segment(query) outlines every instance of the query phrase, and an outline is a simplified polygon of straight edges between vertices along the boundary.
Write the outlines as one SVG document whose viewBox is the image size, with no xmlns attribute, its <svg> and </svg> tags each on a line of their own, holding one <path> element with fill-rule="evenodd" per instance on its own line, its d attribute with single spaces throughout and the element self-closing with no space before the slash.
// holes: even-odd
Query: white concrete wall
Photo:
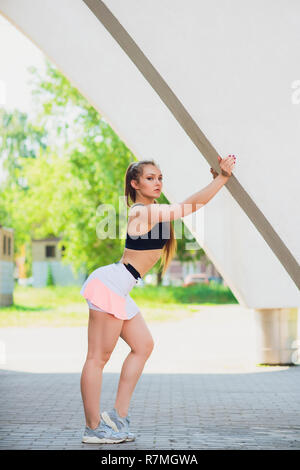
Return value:
<svg viewBox="0 0 300 470">
<path fill-rule="evenodd" d="M 77 276 L 73 275 L 72 269 L 70 265 L 64 265 L 56 260 L 49 262 L 54 280 L 55 285 L 65 286 L 68 285 L 81 285 L 84 281 L 86 276 L 82 273 Z M 48 273 L 48 262 L 39 262 L 35 261 L 37 262 L 33 262 L 33 287 L 42 287 L 46 286 L 47 277 Z"/>
<path fill-rule="evenodd" d="M 171 88 L 209 140 L 223 157 L 231 153 L 237 154 L 236 177 L 266 217 L 296 260 L 300 261 L 299 229 L 300 225 L 299 197 L 300 105 L 293 102 L 293 85 L 299 77 L 299 53 L 300 31 L 299 25 L 300 3 L 275 0 L 244 2 L 237 0 L 190 0 L 186 3 L 179 0 L 150 1 L 128 0 L 105 0 L 107 5 Z M 82 0 L 0 0 L 0 11 L 39 46 L 45 53 L 100 112 L 139 159 L 156 158 L 164 174 L 164 192 L 171 202 L 180 201 L 211 182 L 209 165 L 173 115 L 134 64 Z M 242 305 L 255 308 L 292 307 L 300 305 L 299 290 L 270 248 L 225 187 L 197 215 L 197 226 L 192 226 L 190 215 L 184 219 Z"/>
<path fill-rule="evenodd" d="M 11 294 L 13 293 L 14 285 L 14 279 L 13 275 L 14 267 L 14 263 L 11 261 L 6 261 L 0 260 L 0 294 Z"/>
</svg>

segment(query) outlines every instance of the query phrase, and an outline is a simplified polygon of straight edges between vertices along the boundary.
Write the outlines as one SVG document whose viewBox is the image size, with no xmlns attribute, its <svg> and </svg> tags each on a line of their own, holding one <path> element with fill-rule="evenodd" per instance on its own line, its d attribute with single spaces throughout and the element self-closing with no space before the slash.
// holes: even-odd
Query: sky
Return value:
<svg viewBox="0 0 300 470">
<path fill-rule="evenodd" d="M 40 70 L 44 70 L 44 54 L 25 36 L 10 23 L 7 19 L 0 15 L 0 106 L 10 110 L 17 108 L 30 114 L 32 109 L 30 89 L 30 85 L 27 83 L 31 76 L 27 70 L 28 67 L 32 65 L 37 67 Z"/>
<path fill-rule="evenodd" d="M 34 110 L 33 101 L 31 95 L 31 87 L 30 83 L 31 75 L 28 71 L 28 67 L 34 66 L 41 72 L 45 70 L 45 56 L 42 51 L 5 18 L 0 14 L 0 106 L 8 110 L 18 109 L 31 115 Z M 6 178 L 3 170 L 1 158 L 0 160 L 0 183 Z"/>
<path fill-rule="evenodd" d="M 0 107 L 4 107 L 8 110 L 12 110 L 16 108 L 29 114 L 33 112 L 33 105 L 31 97 L 31 87 L 28 82 L 32 76 L 26 69 L 31 66 L 35 66 L 39 70 L 44 70 L 45 56 L 33 43 L 0 14 Z M 0 184 L 5 178 L 5 176 L 0 159 Z"/>
</svg>

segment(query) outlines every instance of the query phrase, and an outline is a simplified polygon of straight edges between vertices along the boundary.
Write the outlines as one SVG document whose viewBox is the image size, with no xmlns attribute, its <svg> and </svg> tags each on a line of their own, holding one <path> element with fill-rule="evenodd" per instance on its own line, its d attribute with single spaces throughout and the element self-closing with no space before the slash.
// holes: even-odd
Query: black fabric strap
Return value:
<svg viewBox="0 0 300 470">
<path fill-rule="evenodd" d="M 141 276 L 139 272 L 129 263 L 125 264 L 126 263 L 123 263 L 126 268 L 136 279 L 141 278 Z"/>
</svg>

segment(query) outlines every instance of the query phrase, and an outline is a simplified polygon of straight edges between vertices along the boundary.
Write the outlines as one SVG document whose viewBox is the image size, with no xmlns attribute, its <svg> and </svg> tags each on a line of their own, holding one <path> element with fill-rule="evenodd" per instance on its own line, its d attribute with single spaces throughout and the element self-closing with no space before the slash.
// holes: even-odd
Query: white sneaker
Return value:
<svg viewBox="0 0 300 470">
<path fill-rule="evenodd" d="M 135 439 L 135 435 L 131 432 L 129 430 L 130 421 L 130 417 L 129 413 L 126 417 L 120 417 L 116 409 L 114 407 L 113 410 L 109 411 L 110 412 L 105 411 L 101 413 L 101 416 L 104 422 L 109 426 L 116 432 L 125 432 L 127 435 L 126 441 L 134 441 Z"/>
<path fill-rule="evenodd" d="M 82 442 L 85 443 L 119 443 L 125 441 L 127 437 L 127 433 L 123 432 L 115 431 L 102 420 L 101 419 L 97 429 L 92 429 L 85 425 L 84 435 L 83 433 Z"/>
</svg>

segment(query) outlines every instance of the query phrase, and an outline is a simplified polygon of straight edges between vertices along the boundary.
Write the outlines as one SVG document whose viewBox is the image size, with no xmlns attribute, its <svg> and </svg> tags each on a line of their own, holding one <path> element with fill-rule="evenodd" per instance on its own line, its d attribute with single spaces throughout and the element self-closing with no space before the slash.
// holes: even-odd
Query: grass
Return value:
<svg viewBox="0 0 300 470">
<path fill-rule="evenodd" d="M 88 307 L 86 301 L 80 294 L 80 286 L 55 286 L 39 288 L 21 286 L 15 282 L 13 298 L 15 304 L 5 307 L 0 307 L 0 327 L 10 327 L 49 326 L 53 327 L 70 326 L 86 326 L 88 322 Z M 129 293 L 139 306 L 146 321 L 174 321 L 190 317 L 201 309 L 201 305 L 210 305 L 232 303 L 238 303 L 228 287 L 212 282 L 210 286 L 198 284 L 187 288 L 167 286 L 147 286 L 143 288 L 136 287 Z"/>
</svg>

